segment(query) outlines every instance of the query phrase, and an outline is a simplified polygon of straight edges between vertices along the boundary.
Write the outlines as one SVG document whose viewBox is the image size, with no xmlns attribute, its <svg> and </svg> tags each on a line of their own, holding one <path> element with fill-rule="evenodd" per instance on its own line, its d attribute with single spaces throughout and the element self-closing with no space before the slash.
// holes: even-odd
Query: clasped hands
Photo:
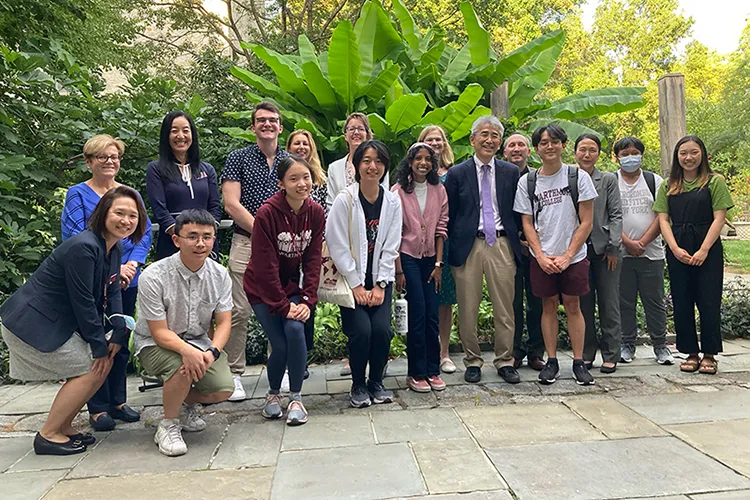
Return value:
<svg viewBox="0 0 750 500">
<path fill-rule="evenodd" d="M 363 306 L 375 307 L 381 305 L 384 300 L 384 289 L 377 286 L 370 290 L 366 290 L 362 284 L 352 289 L 352 290 L 356 303 Z"/>
<path fill-rule="evenodd" d="M 197 382 L 203 378 L 208 370 L 215 361 L 212 351 L 203 351 L 191 345 L 186 343 L 182 350 L 181 354 L 183 363 L 179 370 L 180 374 L 188 376 L 193 382 Z"/>
<path fill-rule="evenodd" d="M 692 255 L 681 247 L 677 247 L 672 253 L 678 260 L 684 264 L 694 266 L 701 266 L 704 262 L 709 252 L 701 248 Z"/>
</svg>

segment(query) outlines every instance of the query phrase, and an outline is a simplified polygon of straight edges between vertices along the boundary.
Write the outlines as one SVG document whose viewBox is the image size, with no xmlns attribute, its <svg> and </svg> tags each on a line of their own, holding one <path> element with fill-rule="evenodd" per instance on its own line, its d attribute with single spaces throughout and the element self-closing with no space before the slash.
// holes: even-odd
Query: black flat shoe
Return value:
<svg viewBox="0 0 750 500">
<path fill-rule="evenodd" d="M 605 366 L 602 364 L 600 368 L 600 372 L 606 374 L 608 374 L 615 373 L 617 366 L 615 362 L 614 366 L 610 367 Z"/>
<path fill-rule="evenodd" d="M 309 378 L 310 374 L 309 370 L 306 368 L 304 373 L 303 380 L 307 380 Z"/>
<path fill-rule="evenodd" d="M 89 433 L 79 433 L 67 436 L 74 441 L 79 441 L 83 444 L 87 446 L 93 445 L 96 441 L 96 437 Z"/>
<path fill-rule="evenodd" d="M 105 413 L 100 415 L 96 420 L 91 415 L 89 418 L 89 423 L 94 430 L 101 432 L 110 431 L 115 428 L 116 424 L 113 418 L 109 414 Z"/>
<path fill-rule="evenodd" d="M 56 443 L 48 440 L 42 437 L 41 434 L 37 433 L 34 440 L 33 447 L 36 455 L 52 455 L 63 456 L 77 454 L 85 452 L 87 448 L 82 442 L 71 439 L 64 443 Z"/>
<path fill-rule="evenodd" d="M 481 378 L 481 369 L 475 366 L 471 366 L 466 369 L 464 377 L 466 382 L 472 383 L 476 383 L 480 382 Z"/>
<path fill-rule="evenodd" d="M 121 420 L 127 422 L 136 422 L 140 420 L 140 413 L 130 407 L 125 403 L 121 408 L 113 407 L 107 413 L 114 419 Z"/>
</svg>

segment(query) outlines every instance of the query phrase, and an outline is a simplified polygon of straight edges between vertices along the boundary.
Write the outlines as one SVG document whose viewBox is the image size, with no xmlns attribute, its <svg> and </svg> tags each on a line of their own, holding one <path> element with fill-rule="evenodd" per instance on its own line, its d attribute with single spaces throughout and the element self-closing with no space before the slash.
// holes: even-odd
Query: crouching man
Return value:
<svg viewBox="0 0 750 500">
<path fill-rule="evenodd" d="M 161 453 L 168 456 L 178 456 L 188 452 L 181 431 L 194 432 L 203 430 L 207 424 L 201 419 L 201 403 L 215 403 L 227 400 L 234 388 L 226 354 L 222 352 L 230 333 L 232 303 L 230 278 L 226 269 L 208 257 L 216 237 L 214 217 L 206 210 L 190 209 L 184 211 L 177 217 L 172 238 L 179 252 L 150 265 L 141 275 L 138 293 L 138 319 L 134 334 L 135 349 L 145 373 L 163 379 L 163 399 L 164 419 L 159 423 L 154 439 Z"/>
</svg>

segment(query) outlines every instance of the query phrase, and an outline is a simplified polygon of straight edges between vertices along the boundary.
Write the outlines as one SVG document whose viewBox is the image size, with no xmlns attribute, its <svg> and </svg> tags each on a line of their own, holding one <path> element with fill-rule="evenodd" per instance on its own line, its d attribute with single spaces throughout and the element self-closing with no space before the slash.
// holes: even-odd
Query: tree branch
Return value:
<svg viewBox="0 0 750 500">
<path fill-rule="evenodd" d="M 177 45 L 176 43 L 168 41 L 169 40 L 159 39 L 139 32 L 137 35 L 146 39 L 162 44 L 170 46 L 179 50 L 182 52 L 186 52 L 193 56 L 197 58 L 198 54 L 195 52 L 190 50 L 183 46 Z"/>
<path fill-rule="evenodd" d="M 321 33 L 324 33 L 328 28 L 331 23 L 337 16 L 346 4 L 348 0 L 343 0 L 334 10 L 329 17 L 327 21 L 326 21 L 321 29 Z"/>
</svg>

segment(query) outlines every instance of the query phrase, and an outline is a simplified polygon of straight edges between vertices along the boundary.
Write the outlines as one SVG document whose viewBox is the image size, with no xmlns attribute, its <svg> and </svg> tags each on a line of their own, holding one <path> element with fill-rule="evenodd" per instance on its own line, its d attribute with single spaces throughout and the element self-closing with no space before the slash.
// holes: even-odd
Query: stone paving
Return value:
<svg viewBox="0 0 750 500">
<path fill-rule="evenodd" d="M 392 360 L 385 384 L 395 391 L 396 402 L 362 410 L 348 407 L 349 379 L 339 376 L 340 363 L 311 367 L 311 378 L 303 385 L 310 423 L 293 429 L 278 421 L 263 421 L 259 410 L 268 384 L 262 367 L 249 367 L 243 380 L 250 399 L 240 403 L 225 403 L 204 407 L 207 430 L 184 436 L 190 451 L 177 459 L 161 456 L 153 443 L 154 427 L 161 417 L 161 390 L 137 391 L 140 379 L 129 380 L 129 403 L 143 412 L 141 423 L 120 424 L 114 432 L 97 434 L 99 441 L 84 454 L 71 457 L 38 457 L 30 450 L 32 437 L 41 425 L 59 385 L 47 384 L 0 387 L 0 499 L 73 499 L 110 498 L 115 495 L 136 499 L 222 499 L 283 500 L 394 499 L 483 500 L 576 499 L 750 500 L 750 341 L 726 341 L 717 376 L 680 373 L 677 366 L 657 366 L 648 347 L 640 347 L 636 361 L 607 376 L 595 371 L 596 386 L 583 388 L 572 381 L 570 354 L 561 353 L 562 380 L 550 387 L 537 384 L 537 373 L 526 367 L 519 370 L 523 383 L 512 386 L 503 382 L 489 363 L 484 364 L 482 384 L 470 385 L 463 382 L 463 370 L 445 377 L 448 387 L 443 393 L 417 394 L 405 388 L 406 359 Z M 76 421 L 85 429 L 88 414 L 82 413 Z"/>
</svg>

